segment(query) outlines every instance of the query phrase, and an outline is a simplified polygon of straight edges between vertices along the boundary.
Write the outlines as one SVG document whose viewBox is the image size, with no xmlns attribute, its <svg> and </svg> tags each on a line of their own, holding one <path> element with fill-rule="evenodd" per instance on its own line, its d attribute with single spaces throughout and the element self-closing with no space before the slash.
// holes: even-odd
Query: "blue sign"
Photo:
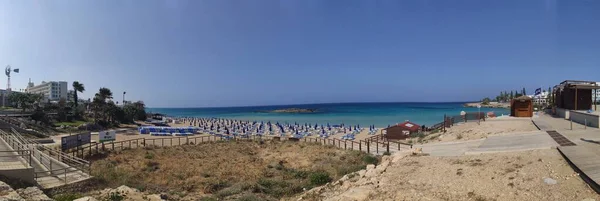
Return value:
<svg viewBox="0 0 600 201">
<path fill-rule="evenodd" d="M 73 148 L 83 145 L 91 143 L 91 132 L 87 132 L 87 133 L 76 134 L 76 135 L 65 136 L 61 138 L 61 149 L 64 151 Z"/>
</svg>

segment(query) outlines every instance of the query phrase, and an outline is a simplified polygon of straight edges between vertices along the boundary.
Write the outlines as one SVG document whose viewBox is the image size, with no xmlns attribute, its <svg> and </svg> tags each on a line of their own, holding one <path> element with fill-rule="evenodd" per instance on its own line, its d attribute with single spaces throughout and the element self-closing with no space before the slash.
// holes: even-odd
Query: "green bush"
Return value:
<svg viewBox="0 0 600 201">
<path fill-rule="evenodd" d="M 146 151 L 145 158 L 148 159 L 153 159 L 154 158 L 154 154 L 147 152 Z"/>
<path fill-rule="evenodd" d="M 376 157 L 369 155 L 364 155 L 362 159 L 364 163 L 370 164 L 374 164 L 375 166 L 378 162 L 378 159 Z"/>
<path fill-rule="evenodd" d="M 118 193 L 111 193 L 108 198 L 109 201 L 120 201 L 124 200 L 124 197 Z"/>
<path fill-rule="evenodd" d="M 82 195 L 74 193 L 70 193 L 66 194 L 60 194 L 53 197 L 54 200 L 59 201 L 72 201 L 74 200 L 82 197 Z"/>
<path fill-rule="evenodd" d="M 366 165 L 349 165 L 347 166 L 342 166 L 337 169 L 337 175 L 341 176 L 358 171 L 364 169 L 366 169 Z"/>
<path fill-rule="evenodd" d="M 309 177 L 310 181 L 310 184 L 313 185 L 318 186 L 323 185 L 331 181 L 332 179 L 327 172 L 313 172 L 315 173 L 311 173 Z"/>
<path fill-rule="evenodd" d="M 256 195 L 249 194 L 247 195 L 245 195 L 237 199 L 239 201 L 261 201 L 264 200 L 260 198 L 255 196 Z"/>
<path fill-rule="evenodd" d="M 202 197 L 198 200 L 201 201 L 217 201 L 218 199 L 211 197 Z"/>
</svg>

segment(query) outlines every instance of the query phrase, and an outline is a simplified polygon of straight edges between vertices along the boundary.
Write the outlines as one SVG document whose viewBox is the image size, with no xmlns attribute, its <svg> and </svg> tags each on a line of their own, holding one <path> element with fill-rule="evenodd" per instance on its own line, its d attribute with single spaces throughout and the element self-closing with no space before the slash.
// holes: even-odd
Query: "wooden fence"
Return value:
<svg viewBox="0 0 600 201">
<path fill-rule="evenodd" d="M 351 140 L 330 139 L 316 138 L 292 138 L 273 136 L 260 136 L 238 137 L 227 138 L 215 136 L 172 137 L 164 138 L 140 138 L 122 141 L 113 141 L 109 142 L 93 143 L 81 146 L 75 149 L 66 150 L 66 152 L 75 156 L 81 157 L 92 156 L 103 152 L 147 147 L 161 147 L 198 144 L 202 143 L 222 141 L 250 141 L 273 140 L 302 141 L 310 143 L 314 143 L 333 146 L 340 149 L 364 151 L 364 152 L 377 154 L 394 151 L 398 151 L 412 148 L 412 144 L 390 141 L 386 140 L 382 135 L 376 135 L 364 140 L 355 141 Z"/>
</svg>

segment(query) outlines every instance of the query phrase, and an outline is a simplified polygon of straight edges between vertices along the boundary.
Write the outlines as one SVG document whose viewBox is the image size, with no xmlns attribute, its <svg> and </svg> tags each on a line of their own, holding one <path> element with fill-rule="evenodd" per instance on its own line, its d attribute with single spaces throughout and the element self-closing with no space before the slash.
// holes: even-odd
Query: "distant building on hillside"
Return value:
<svg viewBox="0 0 600 201">
<path fill-rule="evenodd" d="M 595 89 L 593 93 L 593 101 L 596 101 L 596 104 L 599 104 L 600 102 L 600 89 Z M 597 85 L 600 86 L 600 82 L 596 82 Z"/>
<path fill-rule="evenodd" d="M 51 81 L 47 82 L 43 81 L 40 85 L 35 85 L 30 81 L 25 91 L 29 93 L 40 94 L 44 95 L 43 96 L 43 101 L 57 101 L 61 99 L 62 98 L 68 99 L 67 82 L 63 81 Z"/>
<path fill-rule="evenodd" d="M 550 93 L 546 91 L 542 91 L 540 94 L 536 95 L 526 95 L 530 98 L 531 98 L 533 103 L 536 104 L 545 104 L 549 102 L 549 95 Z"/>
<path fill-rule="evenodd" d="M 67 92 L 67 96 L 66 101 L 69 102 L 74 102 L 74 98 L 75 94 L 74 96 L 75 91 L 73 90 L 68 90 Z"/>
</svg>

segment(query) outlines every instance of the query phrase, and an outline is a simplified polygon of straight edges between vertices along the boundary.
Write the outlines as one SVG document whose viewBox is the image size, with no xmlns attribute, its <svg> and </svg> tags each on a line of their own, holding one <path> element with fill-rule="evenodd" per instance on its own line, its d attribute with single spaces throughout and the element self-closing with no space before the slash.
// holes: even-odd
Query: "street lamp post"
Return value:
<svg viewBox="0 0 600 201">
<path fill-rule="evenodd" d="M 126 92 L 124 90 L 123 95 L 123 100 L 122 101 L 124 107 L 125 104 L 125 96 Z"/>
<path fill-rule="evenodd" d="M 480 111 L 481 105 L 477 105 L 478 111 L 478 125 L 480 125 L 481 116 L 481 112 Z"/>
</svg>

